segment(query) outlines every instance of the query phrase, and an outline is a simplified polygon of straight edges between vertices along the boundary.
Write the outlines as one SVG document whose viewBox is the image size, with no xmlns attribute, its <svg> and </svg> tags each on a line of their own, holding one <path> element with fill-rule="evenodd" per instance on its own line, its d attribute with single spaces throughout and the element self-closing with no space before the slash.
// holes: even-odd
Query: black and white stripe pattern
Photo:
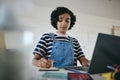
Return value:
<svg viewBox="0 0 120 80">
<path fill-rule="evenodd" d="M 52 52 L 52 46 L 53 48 L 52 44 L 53 46 L 53 41 L 50 35 L 49 34 L 51 33 L 46 33 L 44 34 L 43 34 L 38 43 L 36 46 L 36 48 L 35 48 L 33 53 L 35 53 L 40 54 L 40 55 L 45 57 L 48 58 L 50 57 L 50 53 Z M 74 65 L 77 65 L 77 58 L 78 60 L 81 56 L 85 56 L 84 55 L 81 48 L 79 43 L 77 39 L 73 38 L 72 37 L 73 41 L 74 53 Z M 70 42 L 69 37 L 59 36 L 56 34 L 54 34 L 55 38 L 55 40 L 65 41 L 69 42 L 69 40 Z"/>
</svg>

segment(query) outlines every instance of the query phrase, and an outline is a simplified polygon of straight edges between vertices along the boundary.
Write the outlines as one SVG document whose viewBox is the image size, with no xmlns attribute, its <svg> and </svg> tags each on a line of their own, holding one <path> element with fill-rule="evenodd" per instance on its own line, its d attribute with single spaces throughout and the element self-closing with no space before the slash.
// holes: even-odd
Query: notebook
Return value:
<svg viewBox="0 0 120 80">
<path fill-rule="evenodd" d="M 108 69 L 107 66 L 111 66 L 116 64 L 120 65 L 120 37 L 118 36 L 111 35 L 109 34 L 99 33 L 97 38 L 93 54 L 91 60 L 91 62 L 88 68 L 88 69 L 85 70 L 82 68 L 78 70 L 79 69 L 74 69 L 78 67 L 70 67 L 72 68 L 68 67 L 69 68 L 65 67 L 65 69 L 71 70 L 77 72 L 75 71 L 79 72 L 82 71 L 92 74 L 103 73 L 112 71 L 110 70 L 112 69 Z"/>
</svg>

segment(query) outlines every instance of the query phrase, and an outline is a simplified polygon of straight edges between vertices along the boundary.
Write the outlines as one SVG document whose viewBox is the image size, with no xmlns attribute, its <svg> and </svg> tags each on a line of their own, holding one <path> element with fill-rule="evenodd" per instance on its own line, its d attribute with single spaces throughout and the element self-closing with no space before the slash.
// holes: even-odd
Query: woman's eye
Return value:
<svg viewBox="0 0 120 80">
<path fill-rule="evenodd" d="M 58 21 L 61 22 L 63 21 L 63 18 L 61 17 L 59 17 Z"/>
<path fill-rule="evenodd" d="M 67 23 L 71 22 L 69 21 L 71 20 L 66 20 Z"/>
<path fill-rule="evenodd" d="M 62 19 L 57 20 L 60 22 L 62 22 Z"/>
<path fill-rule="evenodd" d="M 66 22 L 69 23 L 70 21 L 70 19 L 66 19 Z"/>
</svg>

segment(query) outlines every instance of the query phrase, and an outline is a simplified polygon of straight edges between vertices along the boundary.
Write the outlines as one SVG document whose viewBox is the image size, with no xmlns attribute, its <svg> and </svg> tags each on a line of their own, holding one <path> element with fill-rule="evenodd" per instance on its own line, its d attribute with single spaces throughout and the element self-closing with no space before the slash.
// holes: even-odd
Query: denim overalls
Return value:
<svg viewBox="0 0 120 80">
<path fill-rule="evenodd" d="M 70 42 L 69 40 L 69 42 L 64 41 L 60 41 L 56 40 L 55 39 L 54 33 L 50 33 L 50 35 L 53 40 L 53 46 L 51 54 L 50 59 L 54 61 L 53 66 L 56 67 L 72 66 L 74 66 L 74 49 L 72 43 L 73 45 L 73 41 L 71 37 L 69 37 Z"/>
</svg>

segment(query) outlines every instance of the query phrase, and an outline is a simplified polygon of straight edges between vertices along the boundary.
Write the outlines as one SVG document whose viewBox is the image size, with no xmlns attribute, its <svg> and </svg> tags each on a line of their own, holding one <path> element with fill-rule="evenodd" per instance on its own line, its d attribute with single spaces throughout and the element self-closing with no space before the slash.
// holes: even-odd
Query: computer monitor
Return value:
<svg viewBox="0 0 120 80">
<path fill-rule="evenodd" d="M 107 68 L 108 65 L 111 66 L 115 64 L 119 64 L 120 66 L 120 37 L 118 36 L 111 35 L 109 34 L 99 33 L 97 38 L 96 43 L 93 54 L 90 65 L 88 73 L 92 74 L 101 73 L 110 72 L 111 70 Z"/>
</svg>

